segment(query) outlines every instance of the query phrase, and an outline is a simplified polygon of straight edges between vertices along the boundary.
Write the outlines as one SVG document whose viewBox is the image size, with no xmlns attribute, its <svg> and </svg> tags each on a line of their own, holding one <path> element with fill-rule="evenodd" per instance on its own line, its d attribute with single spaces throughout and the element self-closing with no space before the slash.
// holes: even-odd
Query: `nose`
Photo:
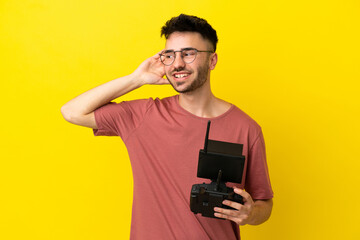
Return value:
<svg viewBox="0 0 360 240">
<path fill-rule="evenodd" d="M 176 56 L 174 62 L 173 61 L 173 66 L 175 69 L 179 69 L 184 68 L 186 64 L 183 59 L 181 53 L 182 52 L 175 52 Z"/>
</svg>

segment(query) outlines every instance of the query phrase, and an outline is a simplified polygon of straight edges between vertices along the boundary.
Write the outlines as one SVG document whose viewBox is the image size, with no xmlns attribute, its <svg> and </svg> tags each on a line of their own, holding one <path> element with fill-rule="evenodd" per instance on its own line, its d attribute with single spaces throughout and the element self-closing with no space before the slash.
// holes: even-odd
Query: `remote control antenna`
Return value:
<svg viewBox="0 0 360 240">
<path fill-rule="evenodd" d="M 222 170 L 219 170 L 217 180 L 216 186 L 215 187 L 215 191 L 218 191 L 218 187 L 219 187 L 222 175 Z"/>
<path fill-rule="evenodd" d="M 207 147 L 208 143 L 209 133 L 211 121 L 209 120 L 208 122 L 206 134 L 204 148 L 205 155 L 207 152 Z"/>
</svg>

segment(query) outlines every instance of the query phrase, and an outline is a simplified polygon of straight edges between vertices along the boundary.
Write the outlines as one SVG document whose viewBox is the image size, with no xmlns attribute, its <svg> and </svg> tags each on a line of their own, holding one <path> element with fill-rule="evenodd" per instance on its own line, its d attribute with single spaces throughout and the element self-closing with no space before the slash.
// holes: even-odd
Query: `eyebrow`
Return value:
<svg viewBox="0 0 360 240">
<path fill-rule="evenodd" d="M 182 50 L 192 50 L 196 49 L 192 47 L 189 47 L 185 48 L 180 49 Z"/>
<path fill-rule="evenodd" d="M 192 50 L 196 49 L 192 47 L 187 47 L 185 48 L 181 48 L 180 51 L 185 50 Z M 165 49 L 164 53 L 174 52 L 176 50 L 170 49 L 166 50 Z"/>
</svg>

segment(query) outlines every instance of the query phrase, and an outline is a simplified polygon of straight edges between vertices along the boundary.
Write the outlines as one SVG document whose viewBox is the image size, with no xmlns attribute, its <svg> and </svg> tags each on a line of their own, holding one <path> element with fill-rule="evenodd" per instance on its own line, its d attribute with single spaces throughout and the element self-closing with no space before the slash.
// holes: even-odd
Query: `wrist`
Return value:
<svg viewBox="0 0 360 240">
<path fill-rule="evenodd" d="M 271 214 L 273 204 L 272 199 L 268 199 L 270 200 L 257 200 L 255 201 L 252 209 L 250 212 L 247 224 L 252 225 L 258 225 L 268 220 Z"/>
<path fill-rule="evenodd" d="M 252 225 L 257 225 L 256 216 L 257 207 L 255 206 L 254 206 L 249 214 L 247 221 L 247 224 Z"/>
<path fill-rule="evenodd" d="M 145 80 L 141 77 L 141 75 L 136 72 L 133 72 L 133 73 L 129 75 L 129 78 L 131 82 L 134 87 L 134 88 L 138 88 L 146 84 L 147 84 Z"/>
</svg>

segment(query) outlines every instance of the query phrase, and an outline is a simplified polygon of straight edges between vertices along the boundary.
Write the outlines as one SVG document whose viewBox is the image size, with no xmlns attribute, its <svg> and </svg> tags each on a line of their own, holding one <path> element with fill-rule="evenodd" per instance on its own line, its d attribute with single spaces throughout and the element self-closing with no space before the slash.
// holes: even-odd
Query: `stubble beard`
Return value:
<svg viewBox="0 0 360 240">
<path fill-rule="evenodd" d="M 182 90 L 179 90 L 176 88 L 186 83 L 184 82 L 176 82 L 174 83 L 169 80 L 170 79 L 168 75 L 166 73 L 166 76 L 170 83 L 174 89 L 176 91 L 179 93 L 187 93 L 195 91 L 197 89 L 198 89 L 204 85 L 207 80 L 209 69 L 206 63 L 202 66 L 198 67 L 197 71 L 198 73 L 198 75 L 196 79 L 194 79 L 192 83 L 186 88 Z M 185 68 L 177 69 L 175 69 L 174 72 L 184 70 Z"/>
</svg>

